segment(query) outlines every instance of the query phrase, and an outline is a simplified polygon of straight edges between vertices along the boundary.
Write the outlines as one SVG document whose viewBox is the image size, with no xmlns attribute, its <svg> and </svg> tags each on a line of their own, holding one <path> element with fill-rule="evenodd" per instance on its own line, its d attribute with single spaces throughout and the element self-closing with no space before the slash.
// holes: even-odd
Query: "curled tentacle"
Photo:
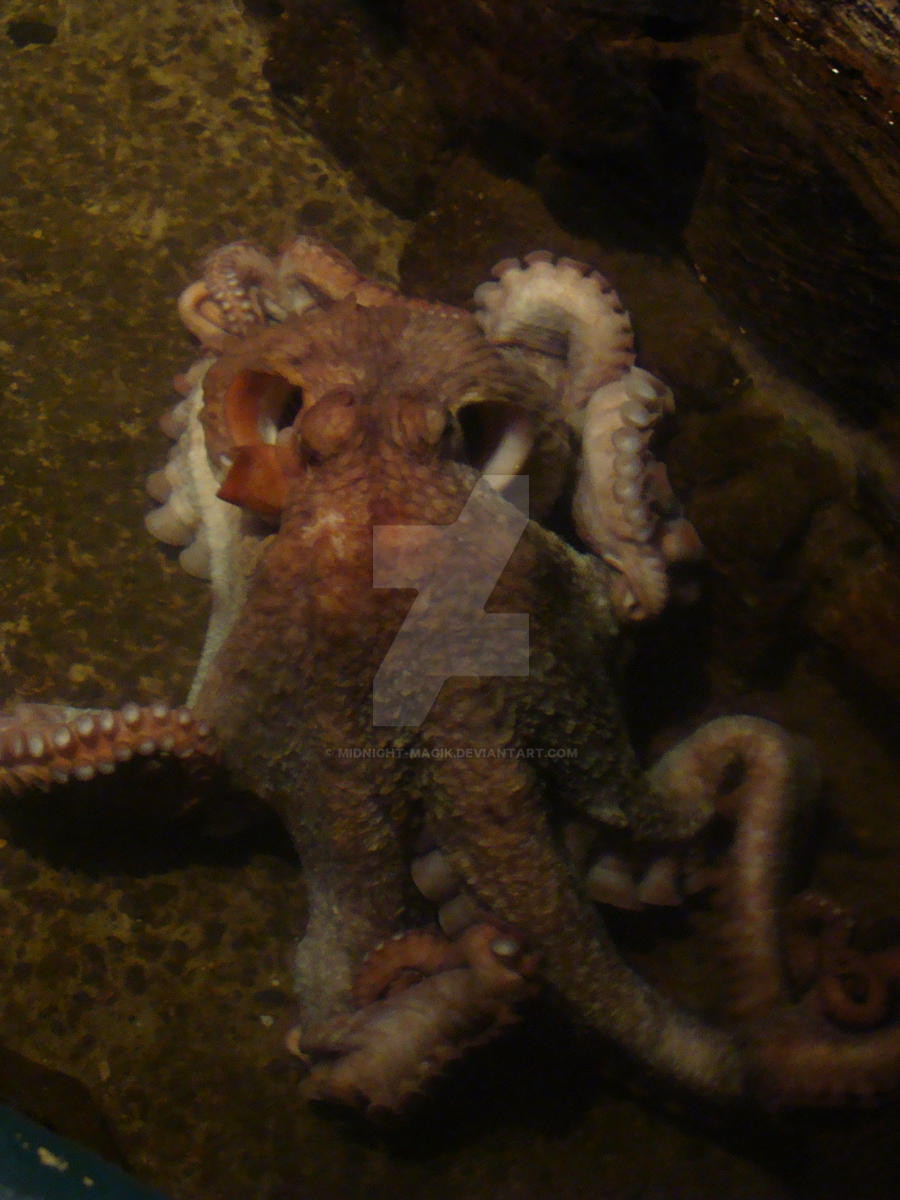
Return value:
<svg viewBox="0 0 900 1200">
<path fill-rule="evenodd" d="M 750 716 L 728 716 L 709 721 L 669 751 L 648 771 L 651 788 L 669 797 L 678 797 L 685 811 L 714 810 L 736 821 L 729 866 L 723 873 L 738 1015 L 747 1020 L 788 996 L 781 957 L 778 917 L 796 826 L 810 806 L 818 781 L 818 768 L 806 744 L 773 723 Z"/>
<path fill-rule="evenodd" d="M 277 267 L 263 250 L 247 242 L 235 242 L 217 249 L 208 256 L 203 265 L 201 279 L 183 291 L 178 302 L 179 315 L 186 326 L 206 346 L 217 351 L 223 348 L 230 336 L 242 336 L 265 323 L 270 314 L 281 320 L 286 315 L 278 302 L 279 281 Z"/>
<path fill-rule="evenodd" d="M 612 598 L 618 615 L 633 620 L 658 615 L 666 605 L 669 587 L 667 569 L 670 562 L 700 554 L 700 543 L 692 527 L 685 521 L 668 484 L 664 469 L 653 458 L 650 446 L 654 429 L 663 415 L 673 409 L 672 392 L 654 376 L 634 366 L 617 379 L 596 390 L 588 402 L 584 417 L 579 475 L 573 499 L 573 517 L 577 531 L 588 546 L 621 574 L 614 585 Z"/>
<path fill-rule="evenodd" d="M 895 946 L 879 949 L 863 949 L 858 944 L 859 923 L 854 916 L 830 899 L 815 892 L 804 892 L 791 900 L 784 913 L 784 934 L 788 964 L 792 979 L 807 1005 L 831 1023 L 844 1028 L 871 1029 L 883 1024 L 889 1018 L 900 983 L 900 949 Z"/>
<path fill-rule="evenodd" d="M 0 716 L 0 789 L 17 795 L 29 788 L 47 789 L 54 785 L 112 773 L 116 767 L 136 756 L 170 755 L 186 761 L 211 761 L 215 755 L 211 733 L 205 722 L 196 720 L 188 708 L 172 709 L 159 703 L 146 707 L 128 703 L 120 709 L 82 709 L 52 705 L 21 705 Z"/>
<path fill-rule="evenodd" d="M 517 1006 L 535 990 L 531 979 L 538 962 L 515 938 L 489 923 L 472 926 L 456 943 L 422 930 L 403 935 L 374 952 L 366 970 L 370 978 L 359 994 L 368 1001 L 372 994 L 371 977 L 399 970 L 401 964 L 425 975 L 420 981 L 396 989 L 382 988 L 386 995 L 312 1030 L 293 1029 L 288 1036 L 288 1049 L 305 1061 L 315 1060 L 303 1089 L 307 1097 L 362 1107 L 369 1115 L 399 1111 L 453 1060 L 492 1039 L 518 1019 Z"/>
<path fill-rule="evenodd" d="M 491 270 L 497 282 L 487 282 L 476 289 L 477 317 L 487 338 L 515 358 L 521 359 L 556 391 L 564 417 L 575 424 L 590 395 L 625 372 L 635 362 L 631 321 L 614 289 L 602 275 L 583 264 L 567 258 L 554 259 L 548 252 L 538 251 L 525 256 L 524 265 L 516 259 L 503 260 Z"/>
<path fill-rule="evenodd" d="M 400 305 L 412 311 L 453 320 L 469 320 L 469 314 L 462 309 L 440 302 L 405 296 L 395 287 L 363 275 L 348 258 L 322 240 L 309 233 L 295 238 L 283 248 L 278 261 L 278 294 L 285 309 L 290 312 L 302 312 L 311 304 L 326 309 L 352 295 L 355 302 L 363 307 L 380 307 L 388 305 Z"/>
<path fill-rule="evenodd" d="M 361 1009 L 377 1001 L 410 987 L 431 975 L 464 966 L 466 961 L 462 946 L 431 926 L 430 928 L 402 932 L 379 944 L 368 954 L 359 971 L 353 985 L 353 1000 L 356 1007 Z"/>
<path fill-rule="evenodd" d="M 846 957 L 846 926 L 825 950 L 822 988 L 814 1006 L 795 995 L 787 967 L 788 953 L 780 919 L 793 831 L 802 820 L 817 774 L 807 747 L 773 724 L 749 716 L 714 720 L 666 755 L 666 773 L 679 787 L 714 786 L 719 812 L 736 820 L 729 868 L 724 874 L 723 898 L 728 914 L 725 942 L 735 985 L 733 1010 L 742 1022 L 747 1088 L 771 1104 L 832 1105 L 867 1099 L 896 1087 L 900 1081 L 900 1026 L 893 1024 L 862 1032 L 845 1028 L 877 1015 L 877 1005 L 867 1014 L 851 1003 L 852 984 L 840 975 L 849 964 L 859 968 L 861 956 Z M 886 953 L 883 966 L 892 984 L 896 979 L 896 955 Z"/>
<path fill-rule="evenodd" d="M 311 305 L 326 309 L 353 293 L 356 302 L 365 307 L 395 304 L 402 300 L 399 292 L 389 285 L 370 279 L 361 273 L 351 261 L 333 247 L 313 235 L 305 234 L 292 239 L 282 250 L 278 260 L 278 293 L 284 306 L 288 311 L 301 312 Z"/>
<path fill-rule="evenodd" d="M 289 242 L 275 258 L 248 242 L 235 242 L 214 250 L 203 263 L 201 278 L 185 288 L 178 301 L 178 312 L 185 326 L 209 349 L 220 353 L 232 337 L 242 337 L 272 322 L 280 323 L 292 314 L 298 315 L 313 309 L 325 310 L 350 296 L 362 307 L 397 305 L 451 319 L 468 317 L 463 310 L 441 303 L 405 297 L 393 286 L 366 277 L 343 254 L 312 234 L 301 235 Z"/>
<path fill-rule="evenodd" d="M 524 266 L 517 260 L 507 260 L 494 267 L 495 282 L 484 283 L 476 291 L 477 316 L 487 338 L 511 358 L 524 363 L 553 389 L 560 411 L 582 443 L 573 507 L 574 526 L 587 545 L 617 571 L 610 597 L 620 618 L 636 621 L 660 614 L 669 596 L 669 564 L 700 555 L 700 540 L 682 515 L 662 468 L 651 455 L 651 438 L 661 417 L 673 408 L 671 391 L 651 374 L 634 366 L 634 348 L 630 320 L 613 288 L 601 275 L 570 259 L 555 260 L 546 251 L 527 255 Z"/>
<path fill-rule="evenodd" d="M 867 1098 L 896 1086 L 900 1075 L 900 1027 L 884 1023 L 892 1016 L 900 975 L 900 953 L 894 948 L 866 952 L 852 944 L 853 922 L 835 905 L 815 907 L 820 928 L 805 934 L 801 953 L 790 940 L 790 928 L 810 916 L 810 904 L 795 903 L 786 932 L 782 910 L 792 844 L 807 816 L 818 785 L 818 767 L 807 744 L 772 723 L 754 717 L 726 717 L 711 721 L 664 755 L 647 774 L 651 789 L 664 798 L 676 825 L 703 827 L 714 811 L 736 823 L 728 868 L 716 872 L 727 911 L 725 937 L 734 985 L 733 1011 L 740 1024 L 731 1051 L 721 1050 L 726 1067 L 732 1053 L 730 1082 L 724 1066 L 715 1087 L 754 1094 L 773 1105 L 839 1104 Z M 645 852 L 644 857 L 603 849 L 603 835 L 580 821 L 565 830 L 564 842 L 574 869 L 584 878 L 586 892 L 599 902 L 627 908 L 680 902 L 683 863 L 680 854 Z M 476 928 L 485 920 L 441 851 L 432 849 L 414 861 L 414 877 L 424 895 L 439 905 L 442 916 L 461 904 L 468 907 L 462 927 Z M 670 1014 L 662 1039 L 683 1043 L 683 1055 L 700 1055 L 700 1045 L 715 1050 L 713 1030 L 693 1031 L 685 1018 Z"/>
</svg>

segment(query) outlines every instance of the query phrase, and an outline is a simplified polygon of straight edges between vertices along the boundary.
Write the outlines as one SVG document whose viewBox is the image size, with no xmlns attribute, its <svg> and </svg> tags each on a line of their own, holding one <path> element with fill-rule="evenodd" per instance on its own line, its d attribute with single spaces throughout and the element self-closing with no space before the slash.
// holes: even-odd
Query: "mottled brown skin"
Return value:
<svg viewBox="0 0 900 1200">
<path fill-rule="evenodd" d="M 676 1075 L 708 1074 L 706 1063 L 676 1063 L 659 1036 L 663 1023 L 691 1027 L 629 970 L 615 952 L 557 840 L 565 813 L 585 809 L 642 837 L 676 839 L 689 836 L 706 817 L 650 792 L 640 774 L 622 723 L 607 667 L 615 626 L 606 598 L 608 571 L 598 559 L 577 553 L 542 527 L 530 522 L 493 592 L 488 608 L 530 616 L 530 672 L 526 677 L 456 678 L 447 681 L 425 722 L 416 729 L 372 726 L 372 682 L 410 607 L 410 591 L 372 588 L 373 527 L 394 525 L 397 556 L 419 553 L 418 533 L 403 526 L 453 523 L 472 492 L 478 474 L 449 455 L 447 424 L 454 386 L 461 394 L 493 353 L 464 326 L 392 310 L 345 307 L 335 338 L 348 341 L 358 383 L 325 396 L 298 415 L 290 440 L 295 460 L 279 529 L 262 551 L 244 609 L 209 672 L 193 709 L 214 727 L 226 766 L 237 781 L 278 808 L 297 843 L 310 889 L 311 920 L 297 957 L 302 1026 L 315 1025 L 348 1008 L 354 974 L 373 944 L 409 924 L 415 902 L 408 867 L 424 825 L 447 855 L 480 909 L 513 926 L 542 953 L 544 975 L 586 1020 Z M 578 757 L 534 762 L 521 758 L 341 758 L 347 749 L 575 748 Z M 459 547 L 461 578 L 475 577 L 509 506 L 499 494 L 482 488 L 478 501 L 487 537 L 468 539 Z M 473 608 L 462 587 L 454 595 L 463 614 Z M 714 1058 L 724 1049 L 712 1034 Z"/>
</svg>

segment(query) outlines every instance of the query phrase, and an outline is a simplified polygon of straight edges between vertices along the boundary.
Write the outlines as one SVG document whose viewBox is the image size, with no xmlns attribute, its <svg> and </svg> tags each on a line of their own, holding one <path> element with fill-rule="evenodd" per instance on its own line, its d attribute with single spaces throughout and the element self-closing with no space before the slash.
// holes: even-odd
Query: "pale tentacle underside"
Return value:
<svg viewBox="0 0 900 1200">
<path fill-rule="evenodd" d="M 651 455 L 651 439 L 660 418 L 674 408 L 671 391 L 650 373 L 636 367 L 631 322 L 619 298 L 604 276 L 573 260 L 536 252 L 520 260 L 505 260 L 493 267 L 497 282 L 483 283 L 475 292 L 479 320 L 487 338 L 516 360 L 524 360 L 557 394 L 561 412 L 581 441 L 578 479 L 573 500 L 573 520 L 584 543 L 619 573 L 611 596 L 617 612 L 623 619 L 638 620 L 659 615 L 669 600 L 669 565 L 701 556 L 699 537 L 682 515 L 661 467 Z"/>
<path fill-rule="evenodd" d="M 497 281 L 482 284 L 474 293 L 479 319 L 487 339 L 520 357 L 558 393 L 564 418 L 575 424 L 591 393 L 617 378 L 634 363 L 633 334 L 629 317 L 611 285 L 600 273 L 566 257 L 555 261 L 548 252 L 538 251 L 525 256 L 524 266 L 516 259 L 503 260 L 491 270 Z"/>
</svg>

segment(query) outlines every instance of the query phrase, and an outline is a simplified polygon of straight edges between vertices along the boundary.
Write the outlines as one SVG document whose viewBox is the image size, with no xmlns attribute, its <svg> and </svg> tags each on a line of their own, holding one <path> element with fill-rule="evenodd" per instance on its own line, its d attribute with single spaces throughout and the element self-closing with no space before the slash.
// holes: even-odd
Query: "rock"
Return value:
<svg viewBox="0 0 900 1200">
<path fill-rule="evenodd" d="M 900 705 L 900 609 L 897 598 L 900 594 L 900 559 L 874 537 L 871 529 L 844 505 L 834 504 L 818 513 L 804 556 L 803 571 L 811 586 L 807 623 L 828 646 L 857 692 L 887 695 L 896 705 Z"/>
<path fill-rule="evenodd" d="M 702 187 L 686 230 L 687 247 L 712 288 L 738 320 L 763 335 L 786 363 L 800 367 L 855 419 L 867 423 L 881 405 L 897 405 L 900 352 L 900 113 L 897 102 L 899 13 L 882 12 L 885 6 L 867 2 L 837 5 L 811 0 L 768 0 L 747 17 L 744 52 L 709 65 L 700 77 L 698 102 L 709 137 L 709 156 Z"/>
<path fill-rule="evenodd" d="M 286 18 L 276 25 L 265 73 L 277 96 L 300 98 L 317 133 L 345 163 L 356 171 L 364 185 L 378 198 L 404 216 L 419 213 L 430 197 L 430 166 L 444 139 L 432 95 L 410 49 L 394 28 L 357 4 L 333 0 L 304 6 L 294 21 Z"/>
<path fill-rule="evenodd" d="M 860 423 L 896 403 L 900 370 L 900 112 L 898 106 L 900 11 L 877 0 L 764 0 L 760 3 L 647 0 L 595 0 L 574 6 L 561 0 L 460 0 L 450 8 L 424 0 L 385 0 L 377 5 L 347 0 L 289 0 L 272 40 L 268 76 L 281 93 L 300 93 L 317 127 L 367 184 L 405 215 L 422 217 L 434 202 L 447 155 L 468 147 L 499 173 L 534 186 L 565 230 L 604 243 L 643 249 L 686 248 L 713 292 L 733 316 Z M 474 221 L 479 201 L 472 195 L 468 211 Z"/>
<path fill-rule="evenodd" d="M 798 632 L 809 584 L 798 566 L 818 510 L 841 494 L 842 484 L 834 463 L 779 416 L 757 410 L 742 400 L 718 412 L 696 412 L 681 420 L 667 454 L 670 477 L 704 543 L 710 572 L 709 591 L 711 632 L 714 655 L 745 688 L 770 685 L 779 675 L 804 634 Z"/>
</svg>

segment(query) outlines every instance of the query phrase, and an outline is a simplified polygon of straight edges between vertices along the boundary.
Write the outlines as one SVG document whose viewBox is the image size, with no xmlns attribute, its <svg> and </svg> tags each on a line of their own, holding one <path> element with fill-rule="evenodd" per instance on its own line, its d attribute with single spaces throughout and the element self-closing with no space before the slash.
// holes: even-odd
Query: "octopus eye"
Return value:
<svg viewBox="0 0 900 1200">
<path fill-rule="evenodd" d="M 353 392 L 339 387 L 319 398 L 316 403 L 303 413 L 299 429 L 299 443 L 302 459 L 308 465 L 317 465 L 346 449 L 352 444 L 359 431 L 360 423 L 359 406 Z"/>
</svg>

